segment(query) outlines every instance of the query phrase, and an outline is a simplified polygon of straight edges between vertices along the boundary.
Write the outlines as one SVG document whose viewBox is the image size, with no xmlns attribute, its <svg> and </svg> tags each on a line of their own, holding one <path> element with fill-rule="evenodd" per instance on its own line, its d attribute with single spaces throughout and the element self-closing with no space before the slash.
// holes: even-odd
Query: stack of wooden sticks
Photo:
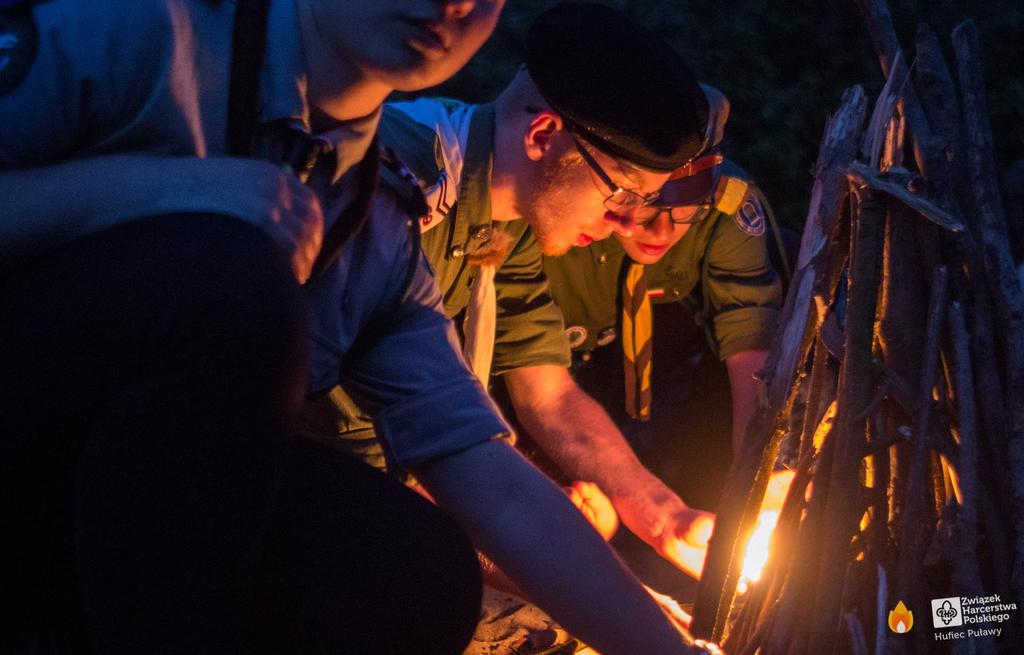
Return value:
<svg viewBox="0 0 1024 655">
<path fill-rule="evenodd" d="M 998 594 L 1005 600 L 1024 601 L 1024 298 L 1011 256 L 997 182 L 977 31 L 969 20 L 953 30 L 956 82 L 929 27 L 921 26 L 909 66 L 884 0 L 858 0 L 887 80 L 868 120 L 866 96 L 860 87 L 850 88 L 826 126 L 797 267 L 763 379 L 761 408 L 747 430 L 751 446 L 731 468 L 694 611 L 694 635 L 722 643 L 730 654 L 935 653 L 930 599 Z M 772 555 L 760 581 L 739 597 L 736 593 L 745 543 L 753 529 L 764 490 L 781 449 L 790 454 L 797 472 L 773 536 Z M 964 653 L 1024 652 L 1024 605 L 1000 624 L 999 637 L 962 638 L 941 647 Z M 914 613 L 914 626 L 903 635 L 889 630 L 887 616 L 900 600 Z"/>
</svg>

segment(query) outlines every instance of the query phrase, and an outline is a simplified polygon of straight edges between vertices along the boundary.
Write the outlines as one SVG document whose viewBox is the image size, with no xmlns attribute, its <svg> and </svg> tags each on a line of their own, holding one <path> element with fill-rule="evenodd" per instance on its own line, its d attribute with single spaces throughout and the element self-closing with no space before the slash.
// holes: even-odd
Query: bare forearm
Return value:
<svg viewBox="0 0 1024 655">
<path fill-rule="evenodd" d="M 763 368 L 767 357 L 767 351 L 755 350 L 739 352 L 729 357 L 726 362 L 730 386 L 733 412 L 732 445 L 734 455 L 738 455 L 742 450 L 748 423 L 752 419 L 757 408 L 757 381 L 754 375 Z"/>
<path fill-rule="evenodd" d="M 469 533 L 475 544 L 497 563 L 521 589 L 564 626 L 607 655 L 626 653 L 687 653 L 683 634 L 676 630 L 598 534 L 587 523 L 557 487 L 504 443 L 489 442 L 429 464 L 416 474 L 437 500 Z"/>
<path fill-rule="evenodd" d="M 625 493 L 645 481 L 656 482 L 656 478 L 643 467 L 620 431 L 601 406 L 572 382 L 552 387 L 547 393 L 537 391 L 538 381 L 523 369 L 506 374 L 517 416 L 544 452 L 572 479 L 593 481 L 607 494 L 612 497 Z"/>
</svg>

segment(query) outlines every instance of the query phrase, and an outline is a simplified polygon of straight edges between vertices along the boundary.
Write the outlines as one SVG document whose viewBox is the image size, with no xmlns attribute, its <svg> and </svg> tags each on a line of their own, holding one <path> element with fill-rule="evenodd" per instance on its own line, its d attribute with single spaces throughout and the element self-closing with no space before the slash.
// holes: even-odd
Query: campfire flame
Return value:
<svg viewBox="0 0 1024 655">
<path fill-rule="evenodd" d="M 769 547 L 772 534 L 779 516 L 779 512 L 770 510 L 761 512 L 754 530 L 747 544 L 738 592 L 745 593 L 750 583 L 758 581 L 769 556 Z"/>
<path fill-rule="evenodd" d="M 895 607 L 888 615 L 888 625 L 891 630 L 896 633 L 901 634 L 908 632 L 913 626 L 913 614 L 904 604 L 901 599 Z"/>
</svg>

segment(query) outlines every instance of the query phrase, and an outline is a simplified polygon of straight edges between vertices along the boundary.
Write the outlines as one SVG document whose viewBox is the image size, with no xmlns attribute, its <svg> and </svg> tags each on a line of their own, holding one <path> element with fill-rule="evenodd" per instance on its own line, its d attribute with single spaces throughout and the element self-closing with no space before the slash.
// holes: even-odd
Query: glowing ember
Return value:
<svg viewBox="0 0 1024 655">
<path fill-rule="evenodd" d="M 763 511 L 759 516 L 756 526 L 747 545 L 738 592 L 744 594 L 750 583 L 759 580 L 763 569 L 768 560 L 770 540 L 779 515 L 778 511 Z"/>
</svg>

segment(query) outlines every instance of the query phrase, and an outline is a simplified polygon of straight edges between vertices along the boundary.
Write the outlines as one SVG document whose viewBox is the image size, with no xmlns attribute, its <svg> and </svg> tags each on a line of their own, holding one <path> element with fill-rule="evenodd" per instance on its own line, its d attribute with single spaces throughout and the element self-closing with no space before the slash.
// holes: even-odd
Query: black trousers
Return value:
<svg viewBox="0 0 1024 655">
<path fill-rule="evenodd" d="M 0 652 L 135 653 L 458 653 L 471 636 L 479 605 L 479 572 L 468 540 L 445 514 L 395 482 L 325 447 L 290 438 L 287 423 L 305 388 L 304 302 L 281 256 L 261 232 L 239 221 L 210 215 L 142 219 L 83 239 L 0 279 L 0 529 L 6 552 L 0 562 Z"/>
</svg>

